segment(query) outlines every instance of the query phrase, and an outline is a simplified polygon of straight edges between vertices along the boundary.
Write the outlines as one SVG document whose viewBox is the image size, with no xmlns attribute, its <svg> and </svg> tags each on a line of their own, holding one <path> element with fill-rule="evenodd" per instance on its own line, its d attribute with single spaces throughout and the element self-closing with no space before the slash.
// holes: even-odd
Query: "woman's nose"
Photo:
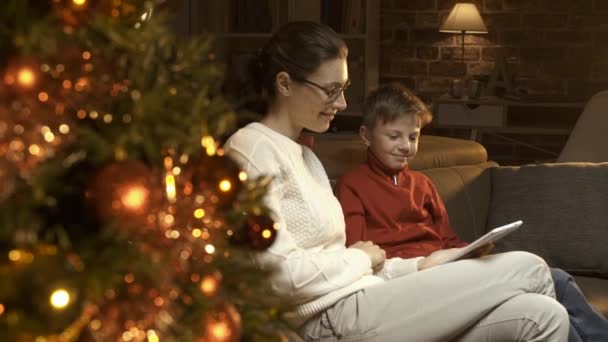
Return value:
<svg viewBox="0 0 608 342">
<path fill-rule="evenodd" d="M 336 99 L 333 104 L 336 108 L 338 111 L 342 111 L 346 109 L 347 107 L 347 103 L 345 99 L 344 92 L 340 92 L 342 93 Z"/>
</svg>

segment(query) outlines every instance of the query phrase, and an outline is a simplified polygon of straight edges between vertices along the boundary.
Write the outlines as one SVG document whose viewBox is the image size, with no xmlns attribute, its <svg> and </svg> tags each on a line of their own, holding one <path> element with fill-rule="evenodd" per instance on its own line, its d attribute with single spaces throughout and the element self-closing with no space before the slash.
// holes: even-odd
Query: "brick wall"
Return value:
<svg viewBox="0 0 608 342">
<path fill-rule="evenodd" d="M 461 64 L 460 36 L 456 34 L 440 33 L 438 28 L 454 5 L 455 0 L 382 0 L 380 19 L 381 30 L 380 49 L 380 82 L 401 81 L 426 98 L 446 92 L 451 79 L 465 76 L 470 77 L 491 73 L 497 53 L 501 51 L 506 57 L 516 85 L 532 94 L 542 94 L 550 97 L 586 99 L 599 90 L 608 88 L 608 0 L 474 0 L 490 32 L 483 35 L 467 35 L 465 39 L 465 65 Z"/>
</svg>

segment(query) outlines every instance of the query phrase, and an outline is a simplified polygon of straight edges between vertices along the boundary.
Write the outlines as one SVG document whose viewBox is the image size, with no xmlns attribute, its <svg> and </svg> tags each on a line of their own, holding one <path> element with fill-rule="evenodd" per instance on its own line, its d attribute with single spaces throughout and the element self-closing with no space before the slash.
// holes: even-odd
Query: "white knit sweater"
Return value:
<svg viewBox="0 0 608 342">
<path fill-rule="evenodd" d="M 338 201 L 334 196 L 326 174 L 319 160 L 310 149 L 259 123 L 252 123 L 236 132 L 224 146 L 228 154 L 239 162 L 251 179 L 263 175 L 274 176 L 269 192 L 265 198 L 265 204 L 273 211 L 274 217 L 280 228 L 275 241 L 269 249 L 255 255 L 260 268 L 274 270 L 271 280 L 272 288 L 276 293 L 294 304 L 297 321 L 301 322 L 330 307 L 340 299 L 364 287 L 384 282 L 385 280 L 417 271 L 417 263 L 420 258 L 387 260 L 383 270 L 377 275 L 372 275 L 371 262 L 366 253 L 359 249 L 345 247 L 345 229 L 343 213 Z"/>
</svg>

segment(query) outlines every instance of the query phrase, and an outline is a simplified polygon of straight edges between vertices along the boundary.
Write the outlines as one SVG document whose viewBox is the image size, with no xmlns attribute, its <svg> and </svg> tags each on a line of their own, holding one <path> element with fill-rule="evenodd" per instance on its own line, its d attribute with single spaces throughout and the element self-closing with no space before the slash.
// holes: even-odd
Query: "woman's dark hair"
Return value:
<svg viewBox="0 0 608 342">
<path fill-rule="evenodd" d="M 313 21 L 297 21 L 285 24 L 278 29 L 264 47 L 255 54 L 243 55 L 234 58 L 227 71 L 224 89 L 227 96 L 233 100 L 237 110 L 247 110 L 262 114 L 266 112 L 270 103 L 276 96 L 274 87 L 276 75 L 282 71 L 287 72 L 291 78 L 297 81 L 302 81 L 317 70 L 320 65 L 326 61 L 338 58 L 346 58 L 348 50 L 344 41 L 334 30 L 327 26 Z"/>
<path fill-rule="evenodd" d="M 418 118 L 420 122 L 420 126 L 423 127 L 432 121 L 432 113 L 428 108 L 412 91 L 398 83 L 393 83 L 381 86 L 369 94 L 366 99 L 363 110 L 363 125 L 369 128 L 374 128 L 380 122 L 384 123 L 391 122 L 401 117 L 408 115 L 412 115 Z"/>
</svg>

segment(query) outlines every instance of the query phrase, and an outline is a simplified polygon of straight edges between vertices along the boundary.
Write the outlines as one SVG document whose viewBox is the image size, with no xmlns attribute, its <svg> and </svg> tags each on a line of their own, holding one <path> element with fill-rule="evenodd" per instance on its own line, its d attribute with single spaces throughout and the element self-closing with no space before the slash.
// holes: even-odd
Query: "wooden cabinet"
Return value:
<svg viewBox="0 0 608 342">
<path fill-rule="evenodd" d="M 488 96 L 477 99 L 458 99 L 445 95 L 434 100 L 432 105 L 434 117 L 431 129 L 435 130 L 434 134 L 451 135 L 443 130 L 470 130 L 470 138 L 481 142 L 487 149 L 491 159 L 500 163 L 510 164 L 532 162 L 551 161 L 557 156 L 575 123 L 583 109 L 585 103 L 577 101 L 560 101 L 534 100 L 518 101 Z"/>
<path fill-rule="evenodd" d="M 187 5 L 188 27 L 189 34 L 194 35 L 209 32 L 215 36 L 214 48 L 219 60 L 226 63 L 240 54 L 252 52 L 261 47 L 271 36 L 273 31 L 285 23 L 298 20 L 312 20 L 322 22 L 334 28 L 345 40 L 349 48 L 349 76 L 352 82 L 351 86 L 346 92 L 348 107 L 344 114 L 359 115 L 365 94 L 378 86 L 379 0 L 185 0 Z"/>
</svg>

